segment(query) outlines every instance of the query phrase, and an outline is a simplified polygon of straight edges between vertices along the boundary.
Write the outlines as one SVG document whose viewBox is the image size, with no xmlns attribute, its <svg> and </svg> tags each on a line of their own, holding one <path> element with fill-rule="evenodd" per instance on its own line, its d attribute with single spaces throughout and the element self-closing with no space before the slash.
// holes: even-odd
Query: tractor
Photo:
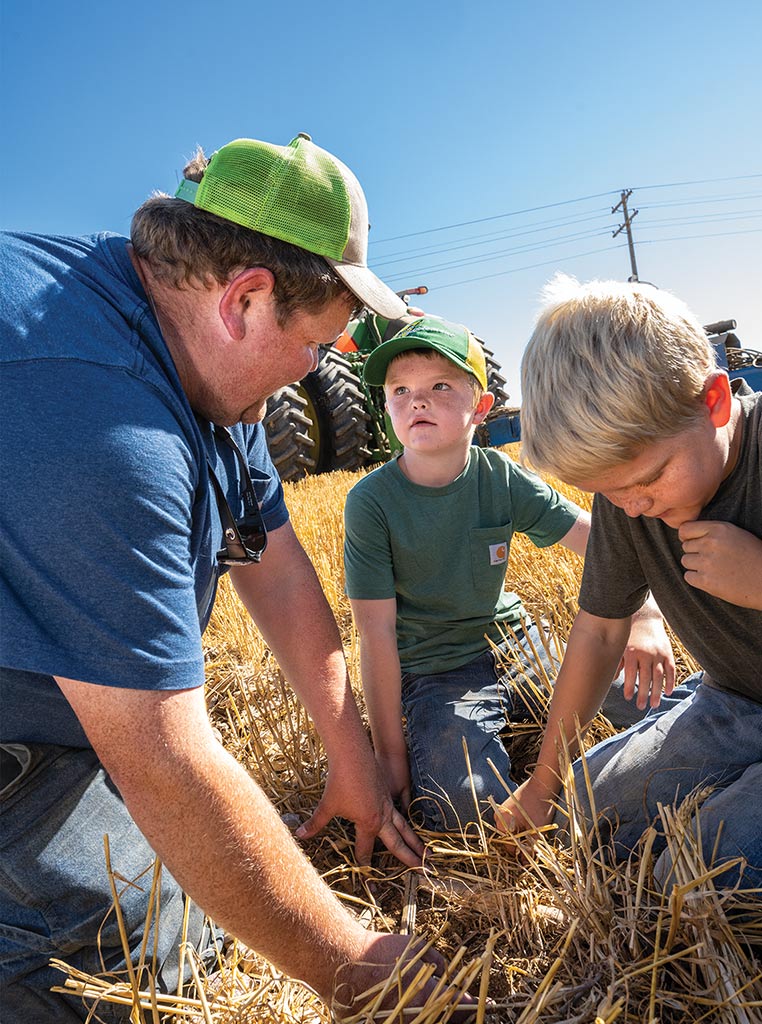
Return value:
<svg viewBox="0 0 762 1024">
<path fill-rule="evenodd" d="M 362 378 L 362 366 L 365 358 L 374 348 L 397 333 L 405 325 L 406 319 L 388 321 L 367 310 L 359 318 L 352 321 L 335 346 L 322 350 L 318 367 L 297 384 L 282 388 L 268 400 L 264 423 L 271 457 L 283 481 L 292 481 L 314 474 L 335 470 L 358 470 L 387 460 L 401 448 L 385 412 L 382 388 L 367 385 Z M 495 396 L 495 404 L 486 421 L 477 428 L 473 442 L 482 446 L 500 446 L 520 440 L 520 409 L 509 406 L 505 380 L 491 351 L 485 345 L 489 389 Z M 753 390 L 762 391 L 762 353 L 743 348 L 735 332 L 736 320 L 727 320 L 706 325 L 704 329 L 717 350 L 719 364 L 727 369 L 731 378 L 744 378 Z M 426 287 L 417 287 L 399 293 L 407 303 L 412 295 L 426 294 Z"/>
</svg>

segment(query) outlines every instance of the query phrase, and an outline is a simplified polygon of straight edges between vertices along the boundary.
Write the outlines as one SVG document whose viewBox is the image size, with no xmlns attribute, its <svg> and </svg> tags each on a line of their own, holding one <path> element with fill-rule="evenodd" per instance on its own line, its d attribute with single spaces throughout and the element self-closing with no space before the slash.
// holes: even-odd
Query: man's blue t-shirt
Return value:
<svg viewBox="0 0 762 1024">
<path fill-rule="evenodd" d="M 83 238 L 0 234 L 0 294 L 2 443 L 0 447 L 0 690 L 2 701 L 1 741 L 88 745 L 82 729 L 51 675 L 106 685 L 140 689 L 186 689 L 204 684 L 201 635 L 209 618 L 220 573 L 215 554 L 222 545 L 222 530 L 207 463 L 208 455 L 236 519 L 243 515 L 242 484 L 234 451 L 215 441 L 212 425 L 193 414 L 122 237 L 105 234 Z M 232 427 L 231 432 L 248 461 L 267 528 L 273 530 L 288 520 L 281 484 L 268 454 L 263 427 L 259 425 Z"/>
</svg>

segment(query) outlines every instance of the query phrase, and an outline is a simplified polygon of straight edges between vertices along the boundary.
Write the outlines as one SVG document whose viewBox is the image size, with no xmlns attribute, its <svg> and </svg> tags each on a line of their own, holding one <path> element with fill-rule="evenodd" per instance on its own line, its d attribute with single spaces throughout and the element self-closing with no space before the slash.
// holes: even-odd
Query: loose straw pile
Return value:
<svg viewBox="0 0 762 1024">
<path fill-rule="evenodd" d="M 717 891 L 711 851 L 700 849 L 691 819 L 705 794 L 692 794 L 678 807 L 664 806 L 628 861 L 616 863 L 594 828 L 589 834 L 578 823 L 576 794 L 566 781 L 566 804 L 570 809 L 569 846 L 561 847 L 548 829 L 538 837 L 496 835 L 488 809 L 457 835 L 421 833 L 428 846 L 423 868 L 414 873 L 381 852 L 370 869 L 354 863 L 351 829 L 338 820 L 304 848 L 333 891 L 368 925 L 382 931 L 398 931 L 436 946 L 450 962 L 447 976 L 424 1008 L 414 1009 L 410 1002 L 431 968 L 422 961 L 405 964 L 350 1012 L 340 1005 L 340 987 L 333 1010 L 355 1024 L 386 1021 L 433 1024 L 450 1019 L 460 992 L 468 989 L 475 998 L 474 1020 L 509 1024 L 759 1024 L 762 1020 L 762 893 Z M 224 583 L 205 641 L 210 715 L 224 745 L 256 778 L 290 827 L 306 819 L 320 797 L 326 762 L 319 737 L 232 590 Z M 191 982 L 174 995 L 155 991 L 149 950 L 127 979 L 85 976 L 56 960 L 65 977 L 61 989 L 81 997 L 97 1021 L 99 1005 L 118 1004 L 131 1008 L 132 1024 L 328 1024 L 332 1013 L 319 998 L 231 939 L 217 963 L 205 970 L 190 949 L 184 953 Z M 359 475 L 337 472 L 285 486 L 294 527 L 315 565 L 340 627 L 360 706 L 358 646 L 343 588 L 342 513 L 344 497 Z M 575 613 L 582 561 L 565 549 L 538 549 L 518 537 L 512 548 L 509 579 L 533 617 L 545 619 L 551 631 L 551 652 L 558 658 Z M 541 713 L 535 721 L 510 731 L 516 781 L 536 757 L 542 730 Z M 673 883 L 663 894 L 654 881 L 654 842 L 662 833 L 674 862 Z M 585 746 L 614 732 L 600 715 L 584 738 Z M 679 674 L 682 678 L 696 667 L 678 645 Z M 557 486 L 583 505 L 588 497 Z"/>
</svg>

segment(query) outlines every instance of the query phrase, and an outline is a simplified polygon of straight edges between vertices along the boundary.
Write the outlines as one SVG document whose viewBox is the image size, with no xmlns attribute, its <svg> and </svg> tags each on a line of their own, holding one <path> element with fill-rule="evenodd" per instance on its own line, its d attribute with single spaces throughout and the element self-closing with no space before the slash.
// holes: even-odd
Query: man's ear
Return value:
<svg viewBox="0 0 762 1024">
<path fill-rule="evenodd" d="M 491 392 L 485 391 L 477 404 L 474 412 L 473 423 L 478 425 L 483 421 L 493 406 L 495 401 L 495 397 Z"/>
<path fill-rule="evenodd" d="M 253 267 L 240 272 L 228 284 L 219 301 L 219 314 L 231 338 L 237 341 L 244 339 L 246 331 L 246 315 L 254 303 L 269 299 L 274 290 L 275 280 L 273 273 L 265 267 Z"/>
<path fill-rule="evenodd" d="M 719 428 L 724 427 L 729 422 L 732 409 L 732 395 L 729 378 L 726 372 L 720 370 L 712 373 L 707 379 L 704 390 L 704 402 L 709 411 L 710 420 L 714 427 Z"/>
</svg>

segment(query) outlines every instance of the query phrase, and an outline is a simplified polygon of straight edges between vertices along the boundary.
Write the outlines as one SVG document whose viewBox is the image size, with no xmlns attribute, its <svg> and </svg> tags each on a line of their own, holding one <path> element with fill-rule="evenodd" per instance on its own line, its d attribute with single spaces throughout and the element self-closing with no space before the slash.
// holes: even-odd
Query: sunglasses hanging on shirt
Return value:
<svg viewBox="0 0 762 1024">
<path fill-rule="evenodd" d="M 234 452 L 240 468 L 243 490 L 244 515 L 239 521 L 234 518 L 223 489 L 217 477 L 208 454 L 207 459 L 210 476 L 214 490 L 223 530 L 224 547 L 217 552 L 217 562 L 221 565 L 230 566 L 261 562 L 262 555 L 267 545 L 267 533 L 246 460 L 236 443 L 226 428 L 214 425 L 215 436 L 224 442 Z"/>
</svg>

